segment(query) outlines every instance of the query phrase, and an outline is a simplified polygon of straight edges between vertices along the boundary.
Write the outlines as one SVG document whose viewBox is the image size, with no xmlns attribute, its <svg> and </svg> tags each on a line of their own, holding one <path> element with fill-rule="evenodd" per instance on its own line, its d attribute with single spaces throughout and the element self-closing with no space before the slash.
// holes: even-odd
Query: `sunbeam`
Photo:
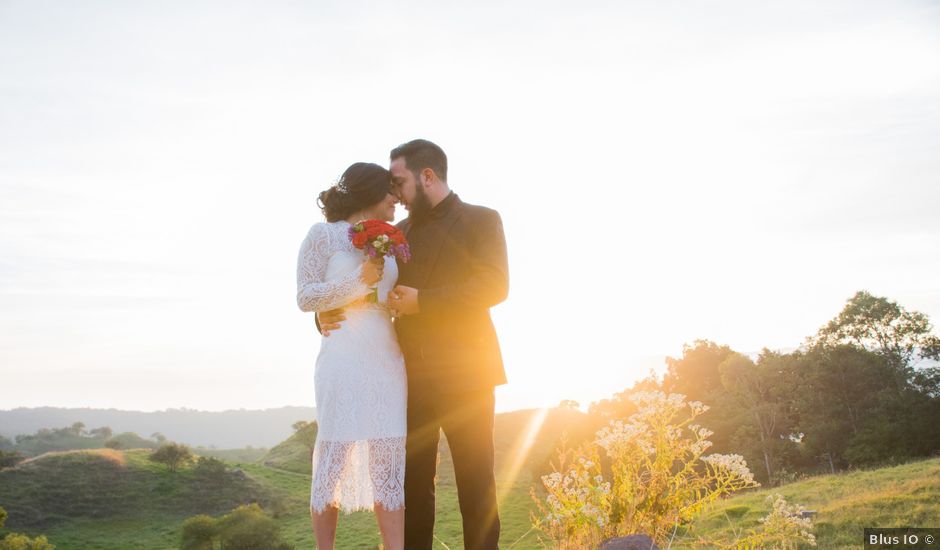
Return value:
<svg viewBox="0 0 940 550">
<path fill-rule="evenodd" d="M 528 455 L 541 430 L 549 411 L 549 408 L 540 408 L 535 410 L 524 431 L 522 436 L 518 439 L 509 452 L 507 458 L 508 466 L 503 473 L 501 486 L 498 490 L 498 500 L 500 504 L 511 490 Z"/>
</svg>

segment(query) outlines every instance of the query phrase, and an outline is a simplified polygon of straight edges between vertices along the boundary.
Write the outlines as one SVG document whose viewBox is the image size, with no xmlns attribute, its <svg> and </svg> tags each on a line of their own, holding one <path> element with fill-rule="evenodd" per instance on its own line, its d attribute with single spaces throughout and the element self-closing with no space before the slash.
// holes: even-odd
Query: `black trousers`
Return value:
<svg viewBox="0 0 940 550">
<path fill-rule="evenodd" d="M 493 435 L 495 398 L 493 389 L 443 394 L 409 380 L 405 482 L 405 550 L 432 550 L 435 513 L 435 480 L 440 429 L 445 433 L 452 454 L 466 550 L 497 550 L 500 530 L 494 471 L 494 448 Z"/>
</svg>

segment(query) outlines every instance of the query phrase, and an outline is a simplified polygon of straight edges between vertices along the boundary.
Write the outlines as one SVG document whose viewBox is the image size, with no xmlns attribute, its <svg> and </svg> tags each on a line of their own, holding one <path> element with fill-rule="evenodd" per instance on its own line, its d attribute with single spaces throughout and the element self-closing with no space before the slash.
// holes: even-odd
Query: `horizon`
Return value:
<svg viewBox="0 0 940 550">
<path fill-rule="evenodd" d="M 730 0 L 704 6 L 661 3 L 598 4 L 579 10 L 533 2 L 434 7 L 408 1 L 393 7 L 338 4 L 214 7 L 172 0 L 157 7 L 144 4 L 5 2 L 0 11 L 0 232 L 0 374 L 5 390 L 0 406 L 224 410 L 278 408 L 284 401 L 314 407 L 313 369 L 320 342 L 311 318 L 295 307 L 296 250 L 311 224 L 323 220 L 313 200 L 355 160 L 387 164 L 389 149 L 414 137 L 430 138 L 448 152 L 450 185 L 465 201 L 498 209 L 504 221 L 510 260 L 510 298 L 492 310 L 510 383 L 497 389 L 497 412 L 553 406 L 568 398 L 584 406 L 630 386 L 699 338 L 742 350 L 794 348 L 834 317 L 856 291 L 864 289 L 940 321 L 940 218 L 934 214 L 940 199 L 940 64 L 940 5 L 924 0 L 884 4 L 837 0 L 766 5 Z"/>
</svg>

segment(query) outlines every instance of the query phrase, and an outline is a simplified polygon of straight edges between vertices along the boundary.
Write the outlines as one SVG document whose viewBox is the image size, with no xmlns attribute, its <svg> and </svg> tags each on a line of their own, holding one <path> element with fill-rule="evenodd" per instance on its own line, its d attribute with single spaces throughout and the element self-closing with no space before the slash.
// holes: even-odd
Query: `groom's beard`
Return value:
<svg viewBox="0 0 940 550">
<path fill-rule="evenodd" d="M 427 218 L 432 208 L 430 201 L 422 186 L 416 186 L 416 191 L 414 199 L 411 202 L 409 212 L 409 216 L 415 220 L 423 220 Z"/>
</svg>

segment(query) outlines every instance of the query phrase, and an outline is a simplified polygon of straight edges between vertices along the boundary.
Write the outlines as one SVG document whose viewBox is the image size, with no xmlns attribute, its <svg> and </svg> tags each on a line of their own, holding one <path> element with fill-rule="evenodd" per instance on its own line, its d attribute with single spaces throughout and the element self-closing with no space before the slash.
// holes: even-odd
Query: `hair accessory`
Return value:
<svg viewBox="0 0 940 550">
<path fill-rule="evenodd" d="M 339 193 L 345 195 L 349 192 L 344 179 L 341 177 L 333 186 Z"/>
</svg>

